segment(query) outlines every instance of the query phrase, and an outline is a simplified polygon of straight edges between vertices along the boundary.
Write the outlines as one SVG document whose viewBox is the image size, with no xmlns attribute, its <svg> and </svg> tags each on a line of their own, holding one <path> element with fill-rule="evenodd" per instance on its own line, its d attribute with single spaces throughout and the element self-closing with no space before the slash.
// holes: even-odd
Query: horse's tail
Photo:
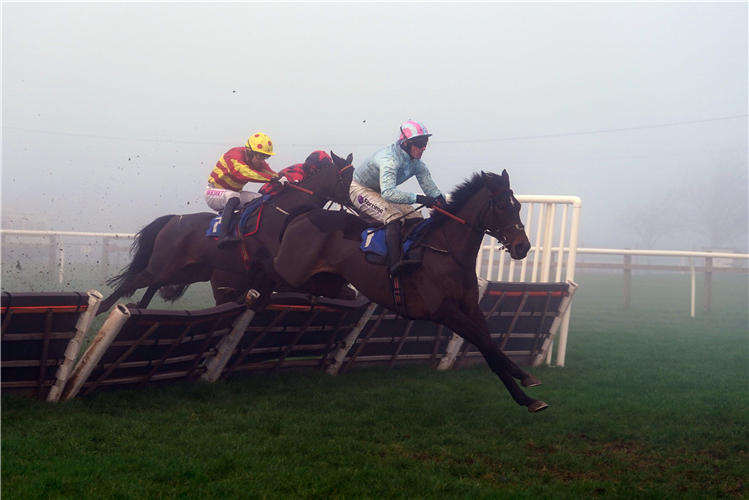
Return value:
<svg viewBox="0 0 749 500">
<path fill-rule="evenodd" d="M 120 274 L 106 281 L 107 285 L 115 289 L 120 287 L 128 278 L 137 274 L 146 269 L 151 256 L 152 255 L 156 237 L 161 230 L 175 215 L 167 215 L 160 217 L 141 229 L 137 234 L 130 251 L 132 258 L 130 264 L 123 268 Z"/>
<path fill-rule="evenodd" d="M 184 295 L 187 289 L 191 285 L 187 284 L 188 285 L 166 285 L 161 287 L 158 292 L 159 295 L 163 300 L 172 302 L 173 303 Z"/>
</svg>

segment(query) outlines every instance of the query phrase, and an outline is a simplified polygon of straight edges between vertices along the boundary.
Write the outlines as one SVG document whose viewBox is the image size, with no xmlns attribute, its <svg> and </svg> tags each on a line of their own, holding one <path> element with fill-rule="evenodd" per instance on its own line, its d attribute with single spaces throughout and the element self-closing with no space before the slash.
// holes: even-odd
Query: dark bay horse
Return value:
<svg viewBox="0 0 749 500">
<path fill-rule="evenodd" d="M 158 289 L 168 285 L 178 286 L 176 300 L 190 283 L 210 280 L 216 270 L 245 277 L 249 276 L 249 264 L 257 248 L 262 247 L 274 255 L 279 246 L 282 232 L 290 219 L 302 213 L 321 208 L 330 200 L 345 206 L 349 204 L 348 192 L 353 175 L 352 154 L 344 160 L 331 152 L 333 164 L 322 168 L 299 181 L 298 185 L 314 194 L 307 194 L 287 186 L 264 207 L 257 232 L 244 238 L 242 244 L 224 250 L 218 249 L 216 239 L 205 236 L 214 213 L 202 213 L 162 216 L 146 226 L 137 234 L 132 247 L 132 262 L 118 275 L 107 281 L 109 285 L 115 287 L 115 291 L 101 303 L 99 313 L 107 311 L 122 297 L 130 297 L 137 289 L 149 287 L 137 307 L 146 308 Z"/>
<path fill-rule="evenodd" d="M 475 269 L 477 255 L 485 232 L 500 241 L 514 259 L 523 259 L 531 247 L 520 219 L 520 204 L 511 191 L 508 173 L 504 170 L 501 175 L 489 173 L 476 174 L 454 190 L 445 211 L 458 217 L 460 222 L 432 209 L 433 224 L 423 241 L 424 246 L 423 265 L 400 278 L 405 308 L 395 306 L 387 267 L 370 264 L 360 249 L 361 233 L 369 226 L 362 219 L 346 213 L 317 211 L 304 214 L 289 224 L 276 257 L 271 260 L 270 253 L 258 252 L 257 260 L 263 260 L 269 276 L 298 287 L 316 273 L 334 273 L 350 283 L 369 299 L 409 319 L 428 320 L 444 325 L 477 347 L 491 368 L 500 378 L 516 402 L 534 413 L 543 410 L 549 405 L 541 401 L 531 398 L 513 380 L 518 379 L 525 388 L 541 384 L 536 377 L 524 371 L 504 354 L 492 339 L 483 313 L 479 307 L 478 281 Z"/>
</svg>

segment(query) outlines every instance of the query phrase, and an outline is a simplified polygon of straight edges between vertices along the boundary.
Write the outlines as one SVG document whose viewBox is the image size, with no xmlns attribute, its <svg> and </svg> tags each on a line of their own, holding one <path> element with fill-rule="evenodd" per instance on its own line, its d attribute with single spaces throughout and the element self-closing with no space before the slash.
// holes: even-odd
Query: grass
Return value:
<svg viewBox="0 0 749 500">
<path fill-rule="evenodd" d="M 484 365 L 460 371 L 438 372 L 421 367 L 355 370 L 336 379 L 314 371 L 244 378 L 213 384 L 178 384 L 159 388 L 105 393 L 56 405 L 14 397 L 2 398 L 2 496 L 9 499 L 58 498 L 489 498 L 493 499 L 556 498 L 749 498 L 749 434 L 747 277 L 715 276 L 713 313 L 689 317 L 689 276 L 634 276 L 632 310 L 621 310 L 621 277 L 589 274 L 579 276 L 565 367 L 532 369 L 545 384 L 528 392 L 551 405 L 544 413 L 530 414 L 513 403 L 497 378 Z"/>
</svg>

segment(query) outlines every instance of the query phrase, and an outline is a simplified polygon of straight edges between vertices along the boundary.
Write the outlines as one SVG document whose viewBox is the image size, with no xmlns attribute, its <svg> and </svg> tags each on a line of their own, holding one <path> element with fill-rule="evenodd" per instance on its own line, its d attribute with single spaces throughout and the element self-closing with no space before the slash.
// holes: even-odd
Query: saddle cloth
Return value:
<svg viewBox="0 0 749 500">
<path fill-rule="evenodd" d="M 243 208 L 241 218 L 233 217 L 230 226 L 230 230 L 235 232 L 237 227 L 245 228 L 243 236 L 248 236 L 257 232 L 263 207 L 263 203 L 271 198 L 271 195 L 266 195 L 254 200 Z M 221 231 L 221 214 L 210 221 L 208 232 L 205 233 L 207 237 L 219 238 Z"/>
<path fill-rule="evenodd" d="M 385 239 L 385 227 L 376 230 L 368 229 L 361 233 L 362 242 L 359 248 L 366 253 L 369 262 L 386 264 L 387 250 Z M 409 249 L 416 243 L 420 242 L 428 227 L 433 222 L 433 218 L 427 218 L 414 227 L 406 237 L 404 242 L 402 252 L 405 257 Z"/>
</svg>

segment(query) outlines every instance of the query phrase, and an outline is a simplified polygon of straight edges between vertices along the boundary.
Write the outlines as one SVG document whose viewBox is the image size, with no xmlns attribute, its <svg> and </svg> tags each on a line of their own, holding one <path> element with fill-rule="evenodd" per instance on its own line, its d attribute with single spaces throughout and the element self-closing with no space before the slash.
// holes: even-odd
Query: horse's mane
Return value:
<svg viewBox="0 0 749 500">
<path fill-rule="evenodd" d="M 305 181 L 309 179 L 331 167 L 337 167 L 334 162 L 330 164 L 327 164 L 317 168 L 318 169 L 312 169 L 308 164 L 303 164 L 303 169 L 306 174 L 304 178 L 299 181 L 300 183 Z"/>
<path fill-rule="evenodd" d="M 444 209 L 451 214 L 455 214 L 482 188 L 486 186 L 482 173 L 474 173 L 472 176 L 454 188 L 449 197 L 450 201 Z M 434 210 L 429 211 L 437 224 L 447 219 L 448 217 Z M 499 184 L 503 184 L 502 178 L 498 175 L 493 173 L 485 173 Z"/>
</svg>

